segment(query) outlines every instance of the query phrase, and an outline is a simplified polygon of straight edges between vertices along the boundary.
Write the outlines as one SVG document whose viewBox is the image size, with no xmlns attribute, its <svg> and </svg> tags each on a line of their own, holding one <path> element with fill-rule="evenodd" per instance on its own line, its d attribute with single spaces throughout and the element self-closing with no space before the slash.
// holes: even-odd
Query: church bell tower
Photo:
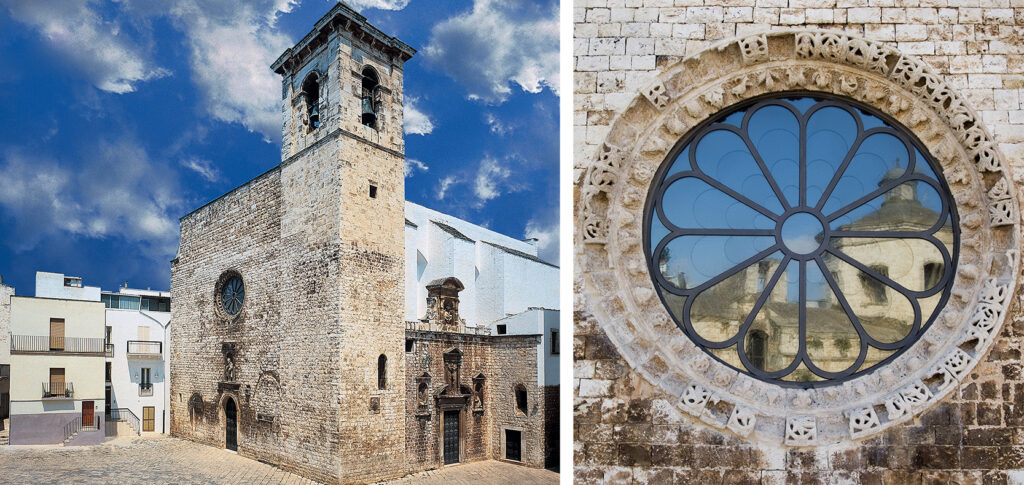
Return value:
<svg viewBox="0 0 1024 485">
<path fill-rule="evenodd" d="M 416 53 L 411 47 L 373 27 L 359 14 L 341 2 L 317 22 L 311 32 L 280 56 L 271 67 L 282 76 L 282 135 L 281 196 L 284 209 L 281 222 L 282 257 L 298 263 L 282 269 L 287 284 L 296 288 L 301 300 L 281 303 L 299 307 L 289 314 L 324 320 L 326 392 L 313 398 L 326 400 L 336 412 L 333 425 L 322 428 L 338 435 L 328 437 L 339 483 L 360 482 L 405 471 L 404 264 L 404 200 L 403 65 Z"/>
</svg>

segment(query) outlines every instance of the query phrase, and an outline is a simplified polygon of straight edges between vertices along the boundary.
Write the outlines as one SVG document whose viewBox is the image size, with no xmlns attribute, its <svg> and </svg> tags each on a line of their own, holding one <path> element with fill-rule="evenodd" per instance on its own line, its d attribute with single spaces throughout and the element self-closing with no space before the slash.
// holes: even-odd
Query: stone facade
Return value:
<svg viewBox="0 0 1024 485">
<path fill-rule="evenodd" d="M 492 337 L 481 331 L 469 331 L 458 314 L 460 282 L 441 278 L 431 322 L 406 322 L 404 161 L 402 131 L 402 68 L 415 51 L 399 41 L 380 32 L 341 2 L 317 22 L 312 32 L 278 58 L 273 67 L 282 77 L 283 147 L 280 165 L 182 218 L 180 250 L 172 263 L 172 324 L 170 350 L 170 434 L 216 447 L 237 448 L 238 453 L 324 483 L 365 483 L 441 466 L 443 409 L 461 412 L 461 462 L 498 457 L 504 449 L 499 434 L 505 427 L 522 430 L 523 464 L 543 467 L 543 399 L 539 389 L 537 351 L 541 336 Z M 515 413 L 512 387 L 524 387 L 532 407 L 521 415 Z M 501 389 L 477 405 L 472 400 L 478 375 L 486 389 Z M 446 383 L 447 356 L 459 355 L 460 373 Z M 419 408 L 419 384 L 428 372 L 428 406 Z M 409 337 L 417 342 L 409 353 L 404 350 Z"/>
<path fill-rule="evenodd" d="M 1024 19 L 1012 3 L 840 1 L 815 5 L 769 2 L 685 2 L 588 0 L 575 4 L 575 171 L 577 219 L 576 330 L 574 346 L 576 478 L 582 482 L 645 483 L 707 481 L 733 483 L 1005 483 L 1018 481 L 1023 466 L 1015 435 L 1024 389 L 1019 371 L 1018 300 L 1009 297 L 1018 281 L 1019 221 L 1015 176 L 1024 153 L 1020 88 L 1024 86 L 1019 28 Z M 942 164 L 956 200 L 964 246 L 951 301 L 922 341 L 891 367 L 828 392 L 777 391 L 692 357 L 690 341 L 663 337 L 676 329 L 655 297 L 652 307 L 643 279 L 649 280 L 646 268 L 632 260 L 634 207 L 641 206 L 652 173 L 678 138 L 714 112 L 750 96 L 788 90 L 821 91 L 853 98 L 882 109 L 913 130 Z M 614 289 L 613 281 L 629 281 L 640 277 L 630 290 Z"/>
<path fill-rule="evenodd" d="M 11 298 L 15 292 L 15 287 L 2 284 L 2 278 L 0 278 L 0 430 L 6 429 L 5 421 L 9 416 L 9 395 L 10 379 L 9 375 L 10 363 L 10 332 L 11 324 L 10 320 Z"/>
<path fill-rule="evenodd" d="M 458 411 L 460 416 L 460 440 L 461 462 L 468 462 L 489 459 L 505 459 L 504 429 L 521 430 L 521 463 L 538 468 L 544 466 L 545 442 L 543 434 L 546 406 L 542 387 L 537 385 L 536 348 L 540 340 L 538 335 L 529 336 L 495 335 L 415 330 L 413 326 L 405 333 L 412 351 L 406 352 L 406 449 L 410 472 L 441 467 L 443 463 L 443 419 L 446 410 Z M 527 394 L 527 413 L 517 411 L 514 395 L 515 386 L 523 386 Z M 459 360 L 456 371 L 458 392 L 451 392 L 450 369 L 444 368 L 454 357 Z M 424 394 L 421 383 L 426 385 Z"/>
</svg>

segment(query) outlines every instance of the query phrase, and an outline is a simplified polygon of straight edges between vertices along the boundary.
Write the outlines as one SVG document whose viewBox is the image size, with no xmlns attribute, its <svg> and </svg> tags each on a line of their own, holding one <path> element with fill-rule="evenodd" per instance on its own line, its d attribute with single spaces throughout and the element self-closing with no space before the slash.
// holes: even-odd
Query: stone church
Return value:
<svg viewBox="0 0 1024 485">
<path fill-rule="evenodd" d="M 459 306 L 477 307 L 476 302 L 460 301 L 460 293 L 468 284 L 452 274 L 421 283 L 426 316 L 406 321 L 406 203 L 404 198 L 403 65 L 416 51 L 372 26 L 359 14 L 340 2 L 294 47 L 285 51 L 271 67 L 282 76 L 283 157 L 281 164 L 182 218 L 179 253 L 172 262 L 173 332 L 170 347 L 170 431 L 174 436 L 228 449 L 321 482 L 358 484 L 467 461 L 501 459 L 541 468 L 556 453 L 551 436 L 557 436 L 557 403 L 545 389 L 538 352 L 545 337 L 539 333 L 493 334 L 483 321 L 468 326 Z"/>
</svg>

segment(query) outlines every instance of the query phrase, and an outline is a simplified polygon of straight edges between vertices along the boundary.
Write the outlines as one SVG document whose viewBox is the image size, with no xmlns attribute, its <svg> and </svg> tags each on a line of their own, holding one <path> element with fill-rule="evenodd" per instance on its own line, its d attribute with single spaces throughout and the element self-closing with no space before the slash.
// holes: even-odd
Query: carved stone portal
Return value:
<svg viewBox="0 0 1024 485">
<path fill-rule="evenodd" d="M 459 294 L 464 288 L 463 284 L 455 277 L 432 280 L 426 287 L 428 292 L 427 303 L 427 319 L 430 323 L 434 323 L 443 326 L 458 326 L 461 322 L 458 311 L 459 303 Z"/>
</svg>

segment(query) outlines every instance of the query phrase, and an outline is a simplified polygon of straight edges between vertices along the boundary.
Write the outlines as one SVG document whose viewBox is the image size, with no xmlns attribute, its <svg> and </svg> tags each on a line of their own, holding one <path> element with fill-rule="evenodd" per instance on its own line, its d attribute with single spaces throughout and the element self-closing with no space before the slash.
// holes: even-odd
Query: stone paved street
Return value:
<svg viewBox="0 0 1024 485">
<path fill-rule="evenodd" d="M 168 437 L 122 438 L 94 447 L 29 446 L 21 447 L 0 446 L 0 483 L 7 484 L 223 484 L 311 484 L 315 483 L 265 464 L 222 450 Z M 495 484 L 499 485 L 558 484 L 558 474 L 548 471 L 531 469 L 510 464 L 488 461 L 423 473 L 392 481 L 387 484 Z"/>
</svg>

